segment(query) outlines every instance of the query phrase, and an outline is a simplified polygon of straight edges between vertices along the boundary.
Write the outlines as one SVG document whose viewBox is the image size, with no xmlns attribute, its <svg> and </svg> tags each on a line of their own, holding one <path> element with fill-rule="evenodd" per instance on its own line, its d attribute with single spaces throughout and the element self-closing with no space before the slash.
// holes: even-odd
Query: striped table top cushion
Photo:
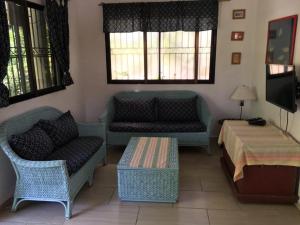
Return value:
<svg viewBox="0 0 300 225">
<path fill-rule="evenodd" d="M 138 138 L 133 138 L 128 145 L 122 158 L 126 163 L 129 168 L 168 168 L 169 166 L 170 155 L 172 148 L 172 141 L 175 141 L 171 138 L 165 137 L 142 137 Z"/>
</svg>

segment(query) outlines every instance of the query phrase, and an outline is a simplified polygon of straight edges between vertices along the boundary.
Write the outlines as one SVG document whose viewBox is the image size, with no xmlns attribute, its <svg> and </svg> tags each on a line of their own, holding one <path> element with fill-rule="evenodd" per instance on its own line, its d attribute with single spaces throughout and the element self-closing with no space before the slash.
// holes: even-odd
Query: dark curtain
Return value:
<svg viewBox="0 0 300 225">
<path fill-rule="evenodd" d="M 144 26 L 143 11 L 144 7 L 144 3 L 123 3 L 119 4 L 115 3 L 117 4 L 103 4 L 103 29 L 105 33 L 122 32 L 128 32 L 141 31 L 145 30 Z"/>
<path fill-rule="evenodd" d="M 69 49 L 69 35 L 68 12 L 68 0 L 46 0 L 46 12 L 47 22 L 49 30 L 49 37 L 52 50 L 53 54 L 57 61 L 59 68 L 63 73 L 62 82 L 63 85 L 68 86 L 73 84 L 73 81 L 69 71 L 70 64 Z"/>
<path fill-rule="evenodd" d="M 9 92 L 8 88 L 4 85 L 3 81 L 7 74 L 7 70 L 8 64 L 10 57 L 10 51 L 9 34 L 8 23 L 6 10 L 5 6 L 5 2 L 4 0 L 0 0 L 0 108 L 5 107 L 9 105 Z"/>
<path fill-rule="evenodd" d="M 136 3 L 104 4 L 103 7 L 103 31 L 106 33 L 131 32 L 139 31 L 154 32 L 187 31 L 201 31 L 217 29 L 218 23 L 218 0 L 200 0 L 196 1 L 187 1 L 165 2 Z"/>
</svg>

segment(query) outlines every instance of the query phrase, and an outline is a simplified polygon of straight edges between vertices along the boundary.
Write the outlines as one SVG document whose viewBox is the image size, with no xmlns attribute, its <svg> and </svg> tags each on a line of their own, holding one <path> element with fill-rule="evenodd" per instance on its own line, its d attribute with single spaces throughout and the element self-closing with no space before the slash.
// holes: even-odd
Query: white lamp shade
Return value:
<svg viewBox="0 0 300 225">
<path fill-rule="evenodd" d="M 236 88 L 236 89 L 231 96 L 231 99 L 234 100 L 244 101 L 245 100 L 256 100 L 256 92 L 255 94 L 254 90 L 247 86 L 243 85 Z"/>
</svg>

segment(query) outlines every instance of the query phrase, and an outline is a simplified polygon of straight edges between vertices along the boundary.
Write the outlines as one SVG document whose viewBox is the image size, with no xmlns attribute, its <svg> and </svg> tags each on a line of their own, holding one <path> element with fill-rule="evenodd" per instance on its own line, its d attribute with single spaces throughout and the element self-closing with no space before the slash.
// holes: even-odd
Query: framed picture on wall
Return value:
<svg viewBox="0 0 300 225">
<path fill-rule="evenodd" d="M 243 41 L 244 39 L 244 32 L 240 31 L 233 31 L 231 35 L 231 40 L 234 41 Z"/>
<path fill-rule="evenodd" d="M 292 65 L 293 63 L 294 53 L 295 41 L 297 29 L 297 24 L 298 16 L 294 15 L 290 16 L 273 20 L 269 22 L 268 29 L 268 33 L 267 48 L 265 64 L 279 64 Z"/>
<path fill-rule="evenodd" d="M 235 19 L 245 19 L 246 17 L 246 10 L 244 9 L 236 9 L 232 11 L 234 12 L 233 13 L 232 18 Z"/>
<path fill-rule="evenodd" d="M 232 55 L 231 64 L 233 65 L 237 65 L 241 64 L 241 56 L 242 56 L 241 52 L 233 52 Z"/>
</svg>

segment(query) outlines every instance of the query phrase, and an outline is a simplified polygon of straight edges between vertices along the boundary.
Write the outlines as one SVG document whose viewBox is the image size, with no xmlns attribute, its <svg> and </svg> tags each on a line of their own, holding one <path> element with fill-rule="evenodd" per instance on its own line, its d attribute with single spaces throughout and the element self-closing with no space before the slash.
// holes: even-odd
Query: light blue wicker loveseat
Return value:
<svg viewBox="0 0 300 225">
<path fill-rule="evenodd" d="M 15 212 L 19 204 L 24 201 L 48 201 L 61 203 L 65 208 L 65 217 L 69 219 L 72 215 L 72 204 L 78 192 L 83 186 L 87 182 L 92 185 L 94 169 L 99 164 L 105 160 L 106 154 L 106 145 L 104 141 L 102 145 L 77 172 L 69 176 L 65 160 L 43 161 L 31 161 L 20 158 L 11 148 L 8 141 L 12 134 L 19 134 L 28 130 L 41 119 L 52 120 L 57 118 L 63 113 L 56 109 L 51 107 L 41 107 L 12 118 L 4 122 L 0 126 L 0 146 L 10 160 L 16 174 L 16 184 L 12 209 Z M 79 134 L 79 138 L 86 138 L 89 136 L 100 137 L 105 141 L 105 128 L 99 123 L 77 123 Z"/>
<path fill-rule="evenodd" d="M 207 148 L 208 153 L 210 153 L 209 143 L 210 135 L 212 127 L 212 116 L 204 99 L 199 95 L 195 92 L 191 91 L 177 90 L 179 91 L 143 91 L 135 92 L 137 91 L 120 92 L 113 96 L 111 98 L 108 102 L 106 110 L 99 120 L 106 124 L 106 141 L 107 145 L 127 145 L 131 137 L 151 136 L 166 137 L 166 136 L 171 137 L 177 138 L 179 146 L 203 146 Z M 199 120 L 204 124 L 205 129 L 200 131 L 186 132 L 178 132 L 174 131 L 174 125 L 171 132 L 130 132 L 116 131 L 111 129 L 111 124 L 115 123 L 114 122 L 115 107 L 114 98 L 121 99 L 123 98 L 128 99 L 147 99 L 151 98 L 184 99 L 192 98 L 196 97 L 197 116 Z M 160 126 L 159 122 L 155 124 Z M 183 110 L 178 108 L 177 110 Z"/>
</svg>

